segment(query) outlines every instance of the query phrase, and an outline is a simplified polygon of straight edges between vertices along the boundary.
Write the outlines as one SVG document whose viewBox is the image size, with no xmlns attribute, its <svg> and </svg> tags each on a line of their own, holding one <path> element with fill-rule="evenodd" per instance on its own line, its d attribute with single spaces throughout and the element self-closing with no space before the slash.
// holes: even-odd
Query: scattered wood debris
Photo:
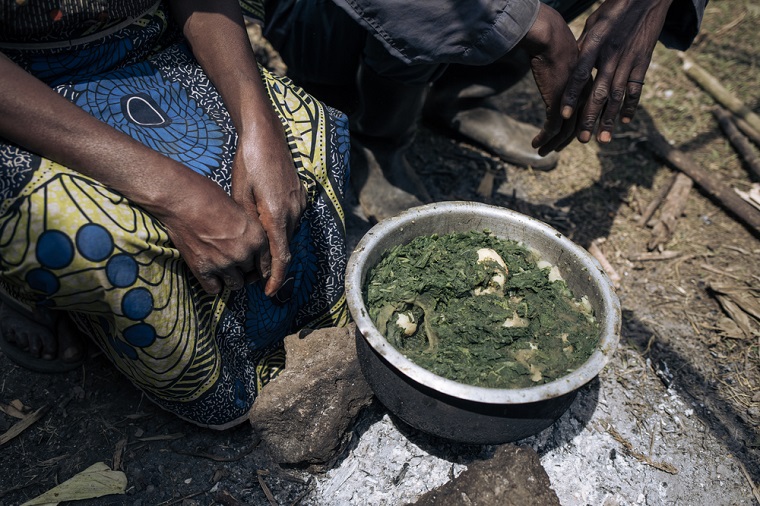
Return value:
<svg viewBox="0 0 760 506">
<path fill-rule="evenodd" d="M 752 186 L 749 191 L 742 191 L 738 189 L 735 189 L 736 193 L 745 201 L 756 208 L 760 212 L 760 184 L 754 182 Z"/>
<path fill-rule="evenodd" d="M 760 332 L 753 331 L 753 318 L 756 323 L 760 323 L 760 290 L 746 286 L 711 283 L 709 286 L 711 292 L 720 304 L 727 316 L 733 320 L 740 330 L 742 334 L 740 338 L 750 338 L 755 334 Z"/>
<path fill-rule="evenodd" d="M 617 441 L 621 444 L 629 455 L 639 461 L 657 469 L 672 474 L 678 474 L 678 469 L 671 464 L 664 462 L 658 462 L 653 460 L 649 457 L 640 452 L 636 451 L 631 443 L 622 436 L 611 424 L 607 424 L 606 431 Z"/>
<path fill-rule="evenodd" d="M 748 139 L 740 132 L 732 116 L 728 111 L 721 107 L 717 107 L 712 111 L 721 128 L 731 144 L 741 156 L 749 169 L 756 177 L 760 178 L 760 158 Z"/>
<path fill-rule="evenodd" d="M 753 230 L 756 234 L 760 234 L 760 212 L 742 199 L 729 187 L 712 174 L 701 167 L 690 157 L 685 153 L 673 147 L 662 135 L 659 130 L 655 129 L 650 134 L 647 145 L 654 154 L 668 162 L 672 166 L 687 175 L 709 195 L 720 203 Z"/>
<path fill-rule="evenodd" d="M 684 72 L 716 101 L 745 122 L 747 127 L 757 132 L 760 132 L 760 116 L 754 113 L 751 109 L 728 90 L 713 76 L 697 64 L 683 52 L 679 52 L 678 55 L 682 61 Z"/>
<path fill-rule="evenodd" d="M 49 409 L 49 406 L 44 406 L 31 413 L 23 416 L 20 420 L 4 433 L 0 437 L 0 446 L 2 446 L 22 433 L 30 427 L 45 415 Z"/>
<path fill-rule="evenodd" d="M 678 173 L 675 178 L 671 187 L 662 202 L 659 218 L 654 221 L 652 228 L 652 236 L 648 242 L 647 249 L 651 251 L 662 247 L 670 241 L 673 237 L 678 219 L 684 212 L 690 191 L 693 186 L 693 182 L 690 177 L 682 173 Z"/>
<path fill-rule="evenodd" d="M 627 257 L 631 261 L 660 261 L 669 260 L 681 257 L 682 253 L 677 251 L 663 250 L 665 251 L 651 252 L 632 254 Z"/>
</svg>

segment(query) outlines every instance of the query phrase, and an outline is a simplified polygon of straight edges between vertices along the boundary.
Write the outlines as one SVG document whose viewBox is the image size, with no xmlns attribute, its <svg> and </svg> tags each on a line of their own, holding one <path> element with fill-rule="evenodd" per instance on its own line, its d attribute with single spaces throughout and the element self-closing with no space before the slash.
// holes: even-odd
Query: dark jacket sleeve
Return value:
<svg viewBox="0 0 760 506">
<path fill-rule="evenodd" d="M 685 50 L 690 46 L 699 31 L 704 13 L 708 0 L 674 0 L 670 8 L 659 40 L 667 47 L 680 50 Z"/>
<path fill-rule="evenodd" d="M 473 65 L 483 65 L 496 60 L 515 46 L 525 35 L 537 17 L 539 5 L 539 0 L 334 0 L 334 2 L 365 28 L 388 49 L 390 53 L 407 64 L 425 64 L 458 63 Z"/>
</svg>

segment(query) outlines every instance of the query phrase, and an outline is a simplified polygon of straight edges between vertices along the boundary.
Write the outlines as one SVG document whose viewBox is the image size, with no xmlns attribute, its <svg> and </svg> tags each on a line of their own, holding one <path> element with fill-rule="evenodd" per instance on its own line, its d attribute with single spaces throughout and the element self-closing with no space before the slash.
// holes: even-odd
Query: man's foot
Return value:
<svg viewBox="0 0 760 506">
<path fill-rule="evenodd" d="M 37 308 L 31 314 L 7 302 L 0 301 L 0 349 L 15 363 L 36 372 L 65 372 L 79 367 L 85 358 L 85 344 L 77 332 L 68 316 L 63 313 Z"/>
<path fill-rule="evenodd" d="M 356 140 L 352 140 L 351 163 L 351 179 L 354 190 L 364 213 L 370 220 L 379 221 L 396 215 L 410 208 L 421 205 L 432 200 L 420 178 L 406 160 L 404 148 L 370 148 Z"/>
</svg>

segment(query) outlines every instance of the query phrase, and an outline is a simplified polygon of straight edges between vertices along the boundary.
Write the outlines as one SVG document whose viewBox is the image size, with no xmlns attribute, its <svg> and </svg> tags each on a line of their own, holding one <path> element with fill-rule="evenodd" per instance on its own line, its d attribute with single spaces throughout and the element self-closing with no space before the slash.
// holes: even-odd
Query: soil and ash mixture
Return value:
<svg viewBox="0 0 760 506">
<path fill-rule="evenodd" d="M 553 426 L 515 446 L 462 446 L 412 431 L 375 403 L 365 406 L 333 449 L 338 457 L 322 466 L 280 466 L 249 424 L 221 433 L 196 428 L 167 414 L 149 403 L 99 355 L 90 359 L 82 369 L 53 377 L 24 371 L 0 355 L 0 402 L 26 413 L 42 410 L 40 419 L 0 447 L 0 505 L 19 505 L 98 462 L 126 473 L 127 493 L 80 502 L 101 505 L 372 504 L 445 503 L 446 497 L 465 497 L 473 504 L 499 503 L 496 495 L 477 496 L 470 485 L 478 484 L 496 494 L 519 478 L 504 472 L 496 481 L 487 463 L 511 461 L 528 481 L 541 484 L 548 505 L 553 493 L 561 505 L 750 505 L 760 503 L 760 323 L 742 308 L 758 300 L 760 253 L 758 235 L 697 185 L 686 189 L 672 220 L 663 215 L 663 205 L 647 220 L 648 206 L 669 190 L 676 172 L 648 150 L 648 141 L 657 131 L 701 166 L 713 179 L 748 193 L 758 181 L 724 135 L 713 114 L 715 101 L 685 74 L 677 53 L 658 47 L 648 74 L 641 107 L 633 124 L 618 129 L 610 145 L 574 144 L 566 149 L 557 168 L 547 173 L 520 169 L 499 162 L 467 142 L 427 127 L 419 135 L 409 159 L 427 182 L 435 200 L 474 200 L 507 207 L 543 220 L 605 259 L 618 280 L 623 313 L 622 345 L 605 371 L 581 391 L 568 412 Z M 756 113 L 760 113 L 757 23 L 760 9 L 748 0 L 709 3 L 700 37 L 686 54 Z M 514 115 L 538 124 L 543 108 L 529 77 L 496 104 Z M 352 214 L 347 221 L 352 245 L 370 225 Z M 0 435 L 20 421 L 8 407 L 0 415 Z"/>
</svg>

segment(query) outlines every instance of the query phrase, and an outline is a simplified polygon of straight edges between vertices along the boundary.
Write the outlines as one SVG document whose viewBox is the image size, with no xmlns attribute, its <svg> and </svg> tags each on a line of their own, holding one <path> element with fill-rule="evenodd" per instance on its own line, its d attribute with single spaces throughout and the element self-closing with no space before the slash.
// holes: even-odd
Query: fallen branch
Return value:
<svg viewBox="0 0 760 506">
<path fill-rule="evenodd" d="M 689 77 L 712 96 L 715 100 L 737 116 L 745 121 L 749 127 L 760 133 L 760 117 L 756 114 L 740 100 L 727 89 L 713 76 L 683 53 L 679 51 L 679 56 L 682 60 L 684 72 Z"/>
<path fill-rule="evenodd" d="M 751 128 L 749 124 L 741 118 L 734 116 L 733 119 L 736 125 L 742 133 L 746 136 L 753 142 L 760 147 L 760 132 L 758 132 L 752 128 Z"/>
<path fill-rule="evenodd" d="M 757 234 L 760 235 L 760 212 L 746 202 L 730 188 L 701 167 L 685 153 L 671 146 L 659 131 L 655 131 L 650 135 L 647 145 L 652 152 L 666 161 L 673 167 L 687 175 L 711 197 L 717 200 Z"/>
<path fill-rule="evenodd" d="M 683 213 L 688 199 L 688 195 L 693 185 L 692 179 L 688 176 L 682 173 L 678 173 L 668 193 L 663 202 L 659 219 L 655 222 L 652 232 L 652 236 L 647 245 L 648 250 L 654 250 L 670 241 L 675 231 L 675 227 L 678 219 Z"/>
<path fill-rule="evenodd" d="M 648 205 L 641 215 L 638 221 L 639 226 L 646 226 L 667 195 L 675 180 L 677 174 L 674 174 L 671 178 L 667 185 L 662 188 L 658 194 Z"/>
<path fill-rule="evenodd" d="M 621 277 L 613 267 L 599 247 L 599 239 L 592 241 L 588 248 L 589 253 L 598 260 L 615 288 L 620 286 Z"/>
<path fill-rule="evenodd" d="M 713 112 L 721 128 L 724 132 L 732 145 L 740 155 L 751 171 L 756 177 L 760 178 L 760 159 L 752 145 L 747 139 L 739 130 L 734 122 L 730 113 L 721 107 L 716 107 Z"/>
</svg>

